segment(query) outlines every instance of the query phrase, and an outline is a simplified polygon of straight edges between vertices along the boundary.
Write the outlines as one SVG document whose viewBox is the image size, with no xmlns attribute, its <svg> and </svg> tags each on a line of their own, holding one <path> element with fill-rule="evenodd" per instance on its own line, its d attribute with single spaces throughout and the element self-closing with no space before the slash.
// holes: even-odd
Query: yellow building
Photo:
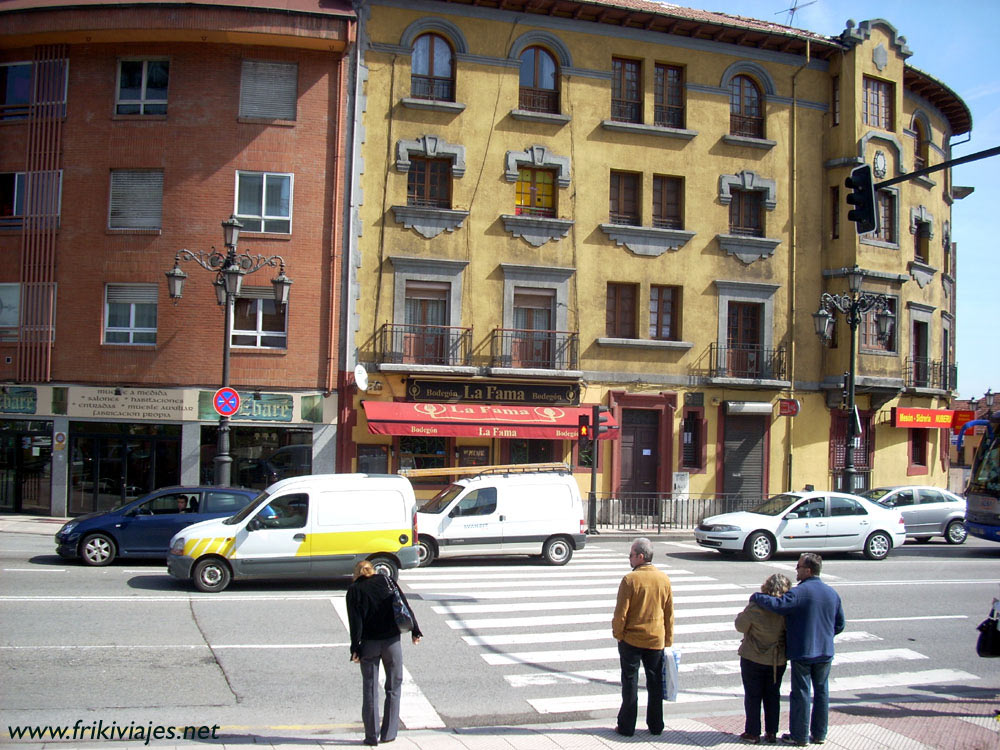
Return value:
<svg viewBox="0 0 1000 750">
<path fill-rule="evenodd" d="M 851 347 L 847 316 L 833 310 L 831 341 L 820 341 L 814 319 L 823 294 L 848 294 L 848 269 L 859 266 L 864 293 L 881 294 L 893 320 L 886 340 L 878 336 L 876 308 L 863 314 L 858 333 L 856 396 L 861 433 L 854 452 L 855 488 L 891 483 L 947 484 L 947 433 L 918 420 L 940 419 L 954 389 L 954 249 L 950 239 L 951 202 L 964 194 L 945 170 L 879 191 L 880 230 L 860 237 L 847 217 L 845 177 L 866 163 L 880 181 L 949 159 L 949 138 L 971 131 L 970 110 L 948 87 L 905 63 L 911 52 L 895 28 L 881 19 L 852 24 L 836 36 L 824 36 L 761 21 L 632 0 L 479 3 L 375 1 L 360 5 L 355 105 L 354 230 L 350 247 L 345 371 L 363 365 L 368 383 L 342 411 L 343 469 L 368 470 L 557 460 L 573 464 L 585 489 L 590 481 L 590 451 L 578 451 L 577 424 L 595 403 L 606 406 L 619 429 L 599 445 L 598 490 L 613 496 L 755 497 L 802 486 L 841 488 L 848 421 L 844 398 Z"/>
</svg>

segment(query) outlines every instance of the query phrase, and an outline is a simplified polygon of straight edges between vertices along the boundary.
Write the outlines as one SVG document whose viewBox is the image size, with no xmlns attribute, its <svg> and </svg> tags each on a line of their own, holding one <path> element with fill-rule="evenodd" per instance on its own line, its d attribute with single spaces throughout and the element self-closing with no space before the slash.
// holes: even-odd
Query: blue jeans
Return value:
<svg viewBox="0 0 1000 750">
<path fill-rule="evenodd" d="M 621 671 L 622 703 L 617 719 L 617 727 L 627 734 L 634 733 L 637 718 L 638 698 L 638 671 L 640 664 L 644 667 L 648 700 L 646 714 L 647 728 L 654 734 L 662 733 L 664 727 L 663 714 L 662 670 L 663 666 L 663 650 L 638 648 L 623 641 L 618 641 Z"/>
<path fill-rule="evenodd" d="M 828 681 L 832 661 L 814 663 L 798 661 L 791 661 L 791 687 L 789 713 L 790 734 L 797 741 L 822 740 L 826 738 L 828 726 L 829 696 Z M 812 704 L 810 719 L 810 693 Z"/>
</svg>

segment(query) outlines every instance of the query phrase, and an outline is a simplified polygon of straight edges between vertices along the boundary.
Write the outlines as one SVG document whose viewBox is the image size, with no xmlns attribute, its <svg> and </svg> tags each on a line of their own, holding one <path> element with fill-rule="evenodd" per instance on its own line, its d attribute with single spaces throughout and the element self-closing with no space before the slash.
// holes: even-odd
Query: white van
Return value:
<svg viewBox="0 0 1000 750">
<path fill-rule="evenodd" d="M 223 591 L 231 580 L 284 577 L 325 578 L 350 575 L 357 560 L 369 559 L 377 571 L 395 578 L 400 568 L 417 567 L 419 560 L 416 544 L 416 500 L 410 481 L 397 475 L 331 474 L 292 477 L 275 483 L 233 517 L 199 522 L 180 531 L 171 541 L 167 562 L 170 575 L 182 580 L 191 580 L 197 589 L 206 592 Z"/>
<path fill-rule="evenodd" d="M 513 473 L 507 467 L 497 470 L 487 469 L 476 476 L 455 481 L 422 506 L 417 513 L 418 545 L 421 565 L 429 565 L 435 558 L 512 554 L 541 555 L 551 565 L 565 565 L 571 559 L 574 550 L 583 548 L 586 542 L 586 525 L 583 503 L 577 483 L 568 468 L 543 472 Z"/>
</svg>

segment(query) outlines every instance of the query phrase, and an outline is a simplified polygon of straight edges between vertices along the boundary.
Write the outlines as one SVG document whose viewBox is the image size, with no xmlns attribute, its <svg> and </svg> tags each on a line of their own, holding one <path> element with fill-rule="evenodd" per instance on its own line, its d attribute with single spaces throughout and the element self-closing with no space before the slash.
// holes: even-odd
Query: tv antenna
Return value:
<svg viewBox="0 0 1000 750">
<path fill-rule="evenodd" d="M 793 0 L 792 5 L 790 8 L 778 12 L 774 15 L 787 12 L 789 14 L 788 21 L 788 25 L 791 26 L 793 22 L 795 13 L 800 9 L 816 3 L 818 0 L 812 0 L 811 1 L 799 4 L 798 0 Z"/>
</svg>

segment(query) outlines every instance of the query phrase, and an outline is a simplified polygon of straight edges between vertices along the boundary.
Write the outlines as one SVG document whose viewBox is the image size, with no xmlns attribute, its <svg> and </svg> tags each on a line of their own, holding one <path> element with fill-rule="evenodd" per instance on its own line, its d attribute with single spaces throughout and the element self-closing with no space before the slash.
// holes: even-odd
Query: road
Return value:
<svg viewBox="0 0 1000 750">
<path fill-rule="evenodd" d="M 161 563 L 121 561 L 101 570 L 67 563 L 54 555 L 52 537 L 0 533 L 0 725 L 88 722 L 203 724 L 265 734 L 269 728 L 294 726 L 332 732 L 359 725 L 360 674 L 350 662 L 343 601 L 348 581 L 239 583 L 220 594 L 201 594 L 167 576 Z M 563 569 L 525 558 L 437 563 L 430 568 L 404 572 L 402 580 L 426 637 L 417 647 L 404 643 L 405 676 L 402 722 L 409 728 L 480 726 L 614 717 L 618 704 L 617 652 L 609 628 L 618 582 L 627 569 L 628 540 L 597 537 Z M 839 638 L 831 687 L 832 701 L 869 703 L 932 695 L 941 697 L 1000 688 L 995 664 L 974 655 L 975 628 L 1000 592 L 1000 547 L 971 538 L 965 545 L 908 544 L 879 563 L 854 555 L 830 556 L 822 576 L 841 593 L 849 624 Z M 734 618 L 767 575 L 781 571 L 794 581 L 795 556 L 759 563 L 725 558 L 685 541 L 657 541 L 654 561 L 672 577 L 676 601 L 676 644 L 682 655 L 680 700 L 666 708 L 666 716 L 743 712 Z"/>
</svg>

